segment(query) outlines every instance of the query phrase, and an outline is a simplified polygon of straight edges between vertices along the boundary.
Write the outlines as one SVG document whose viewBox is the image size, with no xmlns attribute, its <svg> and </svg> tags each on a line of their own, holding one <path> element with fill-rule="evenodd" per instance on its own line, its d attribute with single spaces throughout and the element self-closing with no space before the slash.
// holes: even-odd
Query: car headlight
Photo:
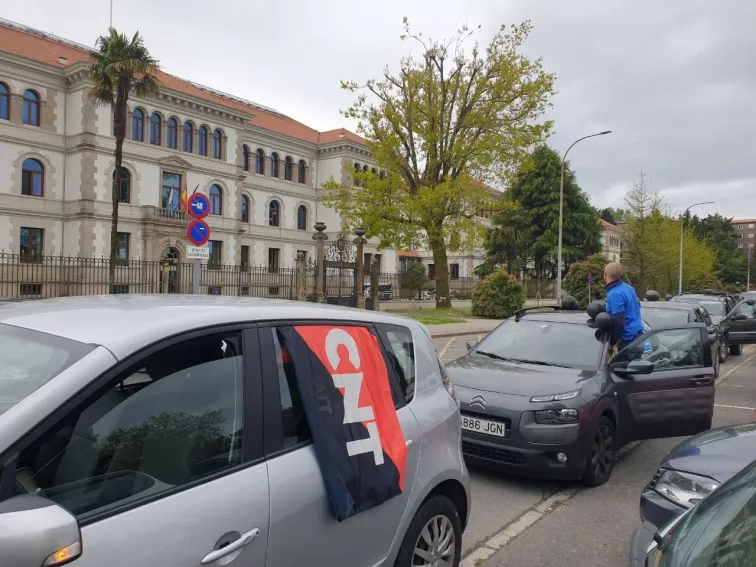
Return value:
<svg viewBox="0 0 756 567">
<path fill-rule="evenodd" d="M 574 409 L 549 409 L 549 410 L 535 411 L 535 420 L 537 424 L 552 425 L 571 424 L 578 423 L 578 410 Z"/>
<path fill-rule="evenodd" d="M 547 395 L 541 396 L 535 396 L 531 397 L 530 402 L 535 403 L 569 400 L 575 398 L 579 396 L 581 391 L 579 390 L 572 391 L 558 394 Z"/>
<path fill-rule="evenodd" d="M 689 473 L 672 470 L 666 470 L 662 474 L 653 489 L 666 498 L 677 504 L 690 509 L 719 487 L 719 483 L 710 478 Z"/>
</svg>

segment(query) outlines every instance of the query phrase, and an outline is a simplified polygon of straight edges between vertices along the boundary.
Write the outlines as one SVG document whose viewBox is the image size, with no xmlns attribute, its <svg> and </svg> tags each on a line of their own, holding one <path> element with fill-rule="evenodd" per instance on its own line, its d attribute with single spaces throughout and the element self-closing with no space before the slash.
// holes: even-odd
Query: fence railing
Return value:
<svg viewBox="0 0 756 567">
<path fill-rule="evenodd" d="M 68 296 L 108 294 L 109 262 L 108 258 L 93 258 L 46 256 L 35 258 L 14 254 L 0 253 L 0 298 L 36 299 Z M 301 299 L 311 298 L 315 291 L 316 268 L 312 263 L 301 267 L 282 267 L 203 264 L 200 269 L 199 292 L 203 294 L 245 296 L 262 298 Z M 130 260 L 117 263 L 115 271 L 115 292 L 124 294 L 165 293 L 191 294 L 194 290 L 194 264 L 160 261 Z M 411 281 L 399 273 L 381 273 L 378 278 L 378 296 L 381 301 L 430 300 L 436 298 L 435 280 Z M 371 276 L 366 272 L 361 286 L 356 281 L 355 270 L 326 268 L 324 287 L 325 298 L 351 297 L 359 293 L 370 296 Z M 453 300 L 470 300 L 478 278 L 459 277 L 449 280 L 449 294 Z M 529 299 L 554 297 L 554 281 L 525 280 L 521 282 Z"/>
</svg>

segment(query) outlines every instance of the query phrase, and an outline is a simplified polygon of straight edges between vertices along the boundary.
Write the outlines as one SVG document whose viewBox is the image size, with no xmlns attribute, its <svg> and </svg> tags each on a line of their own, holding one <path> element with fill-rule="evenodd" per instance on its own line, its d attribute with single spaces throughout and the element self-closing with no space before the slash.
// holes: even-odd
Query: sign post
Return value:
<svg viewBox="0 0 756 567">
<path fill-rule="evenodd" d="M 588 274 L 587 278 L 588 282 L 588 301 L 590 304 L 591 300 L 591 286 L 593 282 L 593 278 L 592 274 Z"/>
<path fill-rule="evenodd" d="M 210 228 L 203 219 L 208 216 L 210 208 L 210 203 L 208 198 L 204 195 L 200 193 L 193 193 L 188 200 L 188 212 L 193 218 L 187 228 L 187 236 L 189 240 L 194 246 L 187 247 L 187 257 L 194 260 L 193 271 L 193 292 L 195 295 L 199 294 L 199 288 L 201 273 L 201 259 L 209 260 L 210 256 L 210 250 L 205 246 L 210 238 Z"/>
</svg>

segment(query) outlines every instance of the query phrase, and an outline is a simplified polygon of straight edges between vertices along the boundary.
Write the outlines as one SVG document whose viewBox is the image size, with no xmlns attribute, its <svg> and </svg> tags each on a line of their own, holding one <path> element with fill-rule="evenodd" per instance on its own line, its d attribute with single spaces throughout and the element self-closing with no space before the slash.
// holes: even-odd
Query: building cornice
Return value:
<svg viewBox="0 0 756 567">
<path fill-rule="evenodd" d="M 346 156 L 353 157 L 358 156 L 362 158 L 366 158 L 372 161 L 372 153 L 366 148 L 348 140 L 319 146 L 317 152 L 318 158 L 326 159 L 336 157 Z"/>
</svg>

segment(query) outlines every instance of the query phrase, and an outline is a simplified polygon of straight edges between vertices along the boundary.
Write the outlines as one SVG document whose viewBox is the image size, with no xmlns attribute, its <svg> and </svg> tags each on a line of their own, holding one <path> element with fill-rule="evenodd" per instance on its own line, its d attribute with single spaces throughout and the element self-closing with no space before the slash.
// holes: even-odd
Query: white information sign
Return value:
<svg viewBox="0 0 756 567">
<path fill-rule="evenodd" d="M 205 246 L 199 247 L 189 245 L 191 246 L 187 246 L 187 258 L 192 259 L 209 260 L 210 256 L 210 252 L 209 247 Z"/>
</svg>

